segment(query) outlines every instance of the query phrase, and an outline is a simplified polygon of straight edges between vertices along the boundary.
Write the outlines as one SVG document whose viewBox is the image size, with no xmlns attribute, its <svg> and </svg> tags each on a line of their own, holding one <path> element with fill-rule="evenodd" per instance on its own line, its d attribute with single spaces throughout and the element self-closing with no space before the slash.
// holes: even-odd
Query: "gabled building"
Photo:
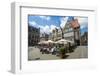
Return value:
<svg viewBox="0 0 100 76">
<path fill-rule="evenodd" d="M 38 28 L 28 25 L 28 46 L 32 46 L 37 45 L 40 40 L 40 28 Z"/>
<path fill-rule="evenodd" d="M 70 27 L 70 23 L 66 22 L 65 26 L 62 28 L 62 31 L 60 28 L 56 28 L 52 30 L 52 40 L 55 41 L 62 39 L 62 32 L 63 30 L 63 35 L 64 39 L 69 40 L 74 42 L 74 32 L 71 26 Z"/>
</svg>

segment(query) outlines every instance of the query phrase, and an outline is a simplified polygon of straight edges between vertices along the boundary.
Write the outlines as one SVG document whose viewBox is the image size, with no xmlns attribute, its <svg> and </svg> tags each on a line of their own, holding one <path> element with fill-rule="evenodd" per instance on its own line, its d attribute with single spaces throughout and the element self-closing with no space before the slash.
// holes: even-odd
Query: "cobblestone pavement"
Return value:
<svg viewBox="0 0 100 76">
<path fill-rule="evenodd" d="M 38 48 L 30 47 L 29 48 L 28 56 L 29 60 L 39 60 L 37 59 L 42 60 L 48 60 L 61 59 L 55 55 L 49 54 L 42 54 Z"/>
<path fill-rule="evenodd" d="M 70 53 L 68 57 L 66 58 L 69 59 L 73 59 L 84 58 L 88 58 L 88 47 L 86 46 L 78 46 L 75 50 L 74 52 Z"/>
<path fill-rule="evenodd" d="M 57 55 L 47 54 L 42 54 L 38 48 L 34 47 L 29 47 L 28 50 L 28 60 L 51 60 L 60 59 L 60 57 L 56 56 Z M 66 59 L 75 59 L 84 58 L 88 58 L 88 50 L 87 46 L 79 46 L 73 51 L 75 52 L 65 54 L 69 56 L 66 57 Z"/>
</svg>

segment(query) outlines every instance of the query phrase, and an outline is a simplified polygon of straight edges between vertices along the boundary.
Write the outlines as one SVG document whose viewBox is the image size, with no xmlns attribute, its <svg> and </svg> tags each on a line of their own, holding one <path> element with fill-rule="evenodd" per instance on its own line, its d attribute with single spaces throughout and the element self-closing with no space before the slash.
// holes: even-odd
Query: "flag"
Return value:
<svg viewBox="0 0 100 76">
<path fill-rule="evenodd" d="M 70 22 L 72 28 L 76 28 L 80 26 L 78 22 L 78 19 L 75 19 L 71 21 Z"/>
<path fill-rule="evenodd" d="M 70 23 L 72 28 L 76 28 L 80 26 L 78 22 L 78 19 L 74 19 L 74 16 L 69 16 L 67 22 L 69 22 Z"/>
</svg>

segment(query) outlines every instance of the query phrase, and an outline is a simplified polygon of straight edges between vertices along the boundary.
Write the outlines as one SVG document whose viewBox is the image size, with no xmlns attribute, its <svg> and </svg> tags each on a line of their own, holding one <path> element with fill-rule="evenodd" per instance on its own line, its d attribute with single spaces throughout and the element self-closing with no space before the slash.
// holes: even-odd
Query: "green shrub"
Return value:
<svg viewBox="0 0 100 76">
<path fill-rule="evenodd" d="M 65 54 L 65 48 L 63 47 L 60 48 L 60 53 Z"/>
</svg>

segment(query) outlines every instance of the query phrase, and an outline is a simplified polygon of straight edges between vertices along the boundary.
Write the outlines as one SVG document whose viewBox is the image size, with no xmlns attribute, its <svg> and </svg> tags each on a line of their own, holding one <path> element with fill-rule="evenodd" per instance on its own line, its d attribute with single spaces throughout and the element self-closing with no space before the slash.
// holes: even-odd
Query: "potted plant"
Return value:
<svg viewBox="0 0 100 76">
<path fill-rule="evenodd" d="M 64 59 L 66 52 L 65 53 L 65 49 L 66 48 L 62 47 L 60 49 L 60 56 L 63 60 Z"/>
</svg>

